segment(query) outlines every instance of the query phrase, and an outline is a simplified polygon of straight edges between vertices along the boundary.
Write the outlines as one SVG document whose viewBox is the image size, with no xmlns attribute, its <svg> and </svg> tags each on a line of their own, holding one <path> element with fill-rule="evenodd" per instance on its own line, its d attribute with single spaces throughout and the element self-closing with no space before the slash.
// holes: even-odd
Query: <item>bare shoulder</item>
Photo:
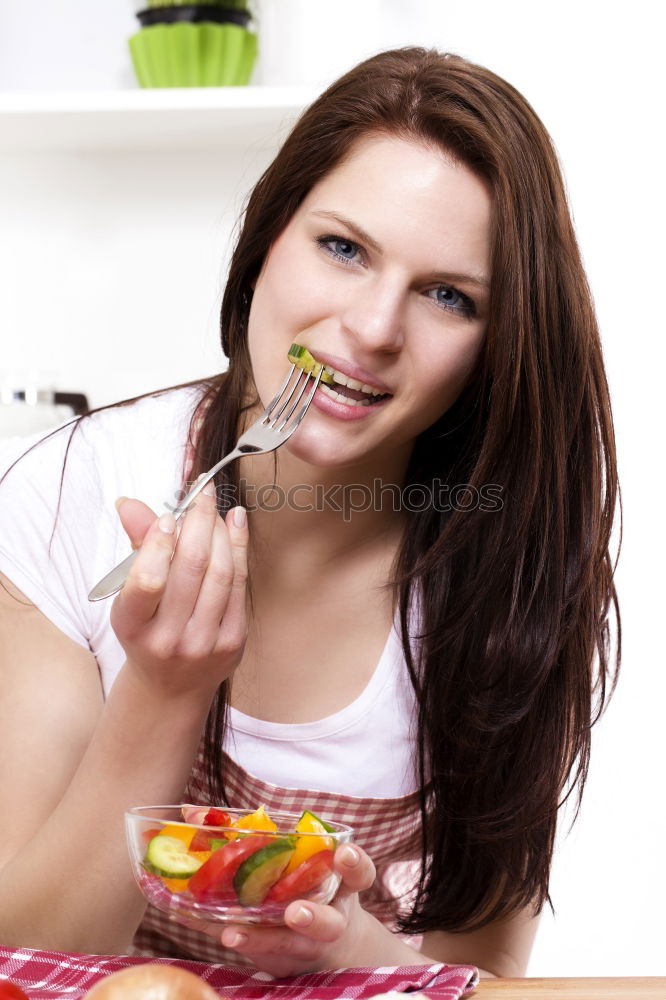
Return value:
<svg viewBox="0 0 666 1000">
<path fill-rule="evenodd" d="M 102 693 L 96 659 L 91 652 L 64 634 L 4 576 L 0 573 L 0 730 L 3 735 L 0 756 L 0 814 L 13 816 L 0 846 L 0 867 L 20 844 L 9 839 L 28 836 L 52 810 L 64 792 L 88 744 L 102 708 Z"/>
<path fill-rule="evenodd" d="M 476 931 L 459 933 L 440 931 L 430 932 L 424 935 L 422 952 L 431 958 L 451 964 L 475 964 L 483 972 L 502 977 L 525 977 L 530 954 L 538 927 L 540 915 L 527 908 L 512 916 L 495 921 Z"/>
<path fill-rule="evenodd" d="M 95 658 L 91 652 L 66 635 L 39 610 L 6 576 L 0 572 L 0 682 L 5 688 L 21 683 L 29 677 L 31 682 L 40 679 L 45 685 L 57 677 L 62 680 L 69 674 L 80 674 L 84 692 L 97 691 L 101 701 L 101 691 Z"/>
</svg>

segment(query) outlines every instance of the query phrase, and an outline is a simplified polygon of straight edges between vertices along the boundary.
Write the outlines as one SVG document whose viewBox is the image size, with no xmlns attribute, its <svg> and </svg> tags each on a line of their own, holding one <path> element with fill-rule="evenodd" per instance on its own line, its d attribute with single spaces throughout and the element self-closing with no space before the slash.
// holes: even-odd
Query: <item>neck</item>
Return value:
<svg viewBox="0 0 666 1000">
<path fill-rule="evenodd" d="M 382 548 L 394 549 L 404 529 L 406 517 L 400 503 L 400 492 L 404 477 L 404 468 L 396 477 L 396 462 L 393 454 L 390 469 L 373 462 L 372 469 L 358 465 L 350 467 L 316 467 L 300 460 L 283 448 L 279 453 L 240 458 L 240 479 L 246 495 L 251 544 L 259 564 L 287 568 L 297 562 L 304 568 L 329 568 L 353 558 L 363 559 Z"/>
</svg>

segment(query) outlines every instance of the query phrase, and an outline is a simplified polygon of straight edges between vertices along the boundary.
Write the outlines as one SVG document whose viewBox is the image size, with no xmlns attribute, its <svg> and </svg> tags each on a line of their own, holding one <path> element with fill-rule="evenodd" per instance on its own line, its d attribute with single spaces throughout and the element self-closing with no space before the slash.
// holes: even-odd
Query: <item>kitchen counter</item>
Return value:
<svg viewBox="0 0 666 1000">
<path fill-rule="evenodd" d="M 516 979 L 482 979 L 474 992 L 468 995 L 474 1000 L 535 1000 L 666 1000 L 666 977 L 611 977 L 607 978 L 538 978 Z"/>
</svg>

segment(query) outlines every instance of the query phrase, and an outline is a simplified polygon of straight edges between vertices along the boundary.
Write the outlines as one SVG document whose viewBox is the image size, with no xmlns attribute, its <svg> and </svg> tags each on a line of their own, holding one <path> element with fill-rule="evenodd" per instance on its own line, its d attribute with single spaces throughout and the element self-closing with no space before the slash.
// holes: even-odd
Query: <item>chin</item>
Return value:
<svg viewBox="0 0 666 1000">
<path fill-rule="evenodd" d="M 323 468 L 332 468 L 348 464 L 348 459 L 338 446 L 332 444 L 330 431 L 312 424 L 306 424 L 307 416 L 303 423 L 286 443 L 281 450 L 287 450 L 293 457 L 310 465 Z"/>
</svg>

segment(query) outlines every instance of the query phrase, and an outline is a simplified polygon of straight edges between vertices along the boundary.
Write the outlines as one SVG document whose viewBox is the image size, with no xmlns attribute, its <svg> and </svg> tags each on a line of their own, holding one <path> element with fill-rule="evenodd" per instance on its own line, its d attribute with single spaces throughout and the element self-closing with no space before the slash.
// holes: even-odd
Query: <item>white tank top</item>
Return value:
<svg viewBox="0 0 666 1000">
<path fill-rule="evenodd" d="M 299 787 L 335 792 L 343 788 L 348 795 L 384 798 L 406 796 L 418 788 L 414 766 L 413 722 L 415 707 L 415 695 L 407 674 L 399 632 L 399 617 L 394 623 L 376 668 L 366 687 L 352 703 L 335 713 L 317 721 L 298 724 L 284 724 L 259 720 L 230 707 L 224 750 L 245 770 L 277 786 L 292 786 L 297 775 Z"/>
</svg>

